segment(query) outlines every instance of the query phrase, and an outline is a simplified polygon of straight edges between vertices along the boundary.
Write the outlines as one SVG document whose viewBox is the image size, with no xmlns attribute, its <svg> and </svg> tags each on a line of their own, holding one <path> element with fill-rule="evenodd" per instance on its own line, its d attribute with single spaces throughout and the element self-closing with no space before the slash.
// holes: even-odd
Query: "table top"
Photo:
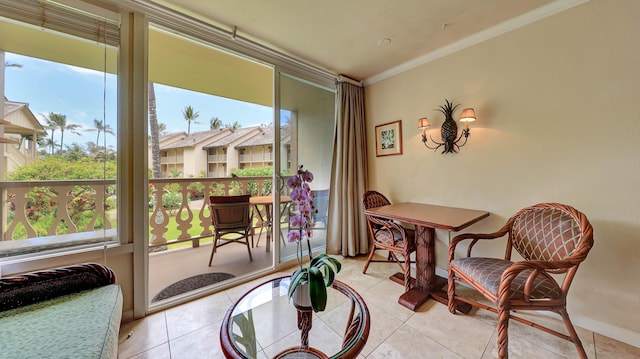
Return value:
<svg viewBox="0 0 640 359">
<path fill-rule="evenodd" d="M 485 211 L 427 204 L 408 202 L 403 202 L 375 208 L 366 209 L 364 214 L 376 216 L 413 224 L 419 226 L 441 229 L 452 231 L 458 231 L 489 216 L 489 212 Z"/>
<path fill-rule="evenodd" d="M 358 294 L 352 289 L 336 279 L 331 288 L 327 288 L 328 297 L 326 310 L 320 313 L 312 313 L 312 326 L 309 336 L 309 349 L 302 352 L 294 353 L 299 348 L 301 341 L 301 332 L 298 328 L 298 312 L 287 296 L 290 276 L 270 280 L 261 284 L 247 292 L 228 310 L 220 330 L 221 345 L 227 358 L 242 358 L 247 359 L 273 357 L 283 353 L 286 358 L 292 357 L 313 358 L 321 357 L 344 358 L 346 351 L 357 345 L 364 346 L 364 340 L 368 337 L 369 321 L 368 309 Z M 362 327 L 366 326 L 366 333 L 363 327 L 343 346 L 345 330 L 350 312 L 353 294 L 360 300 L 365 312 Z M 314 352 L 336 354 L 313 355 Z M 363 308 L 355 306 L 356 313 Z"/>
<path fill-rule="evenodd" d="M 253 204 L 263 205 L 266 204 L 272 204 L 274 200 L 273 196 L 271 195 L 267 195 L 269 196 L 256 196 L 250 197 L 250 203 Z M 280 198 L 280 203 L 286 203 L 291 202 L 291 198 L 290 197 L 285 195 L 281 195 Z"/>
</svg>

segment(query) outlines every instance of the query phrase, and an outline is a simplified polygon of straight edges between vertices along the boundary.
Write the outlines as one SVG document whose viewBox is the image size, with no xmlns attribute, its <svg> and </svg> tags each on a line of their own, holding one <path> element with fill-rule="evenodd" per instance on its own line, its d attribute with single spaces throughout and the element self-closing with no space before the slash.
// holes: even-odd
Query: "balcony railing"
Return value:
<svg viewBox="0 0 640 359">
<path fill-rule="evenodd" d="M 241 154 L 239 157 L 239 161 L 242 162 L 256 162 L 273 161 L 273 153 L 267 152 L 266 153 L 246 154 Z"/>
<path fill-rule="evenodd" d="M 162 164 L 166 164 L 183 163 L 184 161 L 184 156 L 182 155 L 178 155 L 180 156 L 173 156 L 161 157 L 160 159 L 160 163 Z"/>
<path fill-rule="evenodd" d="M 0 207 L 2 241 L 0 243 L 0 257 L 55 247 L 74 244 L 105 241 L 105 237 L 116 238 L 116 180 L 75 180 L 71 181 L 42 181 L 14 182 L 0 181 L 0 188 L 5 205 Z M 238 178 L 168 178 L 149 180 L 149 202 L 150 248 L 191 241 L 193 247 L 199 247 L 201 238 L 212 237 L 212 222 L 208 213 L 209 195 L 234 195 L 241 194 L 264 195 L 271 193 L 272 177 L 242 177 Z M 175 226 L 171 232 L 178 235 L 168 236 L 170 217 Z M 286 191 L 286 186 L 279 187 Z"/>
<path fill-rule="evenodd" d="M 225 154 L 211 154 L 213 155 L 208 155 L 208 161 L 209 163 L 218 162 L 226 162 L 227 158 L 227 155 Z"/>
</svg>

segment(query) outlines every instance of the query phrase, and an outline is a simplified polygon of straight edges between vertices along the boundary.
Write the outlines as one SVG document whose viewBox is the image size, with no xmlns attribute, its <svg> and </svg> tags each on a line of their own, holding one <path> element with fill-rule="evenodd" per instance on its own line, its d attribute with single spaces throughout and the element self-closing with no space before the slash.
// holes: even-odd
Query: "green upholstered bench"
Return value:
<svg viewBox="0 0 640 359">
<path fill-rule="evenodd" d="M 122 294 L 119 285 L 115 284 L 115 275 L 111 269 L 96 262 L 34 272 L 0 279 L 0 356 L 10 358 L 117 358 L 117 343 L 122 312 Z"/>
</svg>

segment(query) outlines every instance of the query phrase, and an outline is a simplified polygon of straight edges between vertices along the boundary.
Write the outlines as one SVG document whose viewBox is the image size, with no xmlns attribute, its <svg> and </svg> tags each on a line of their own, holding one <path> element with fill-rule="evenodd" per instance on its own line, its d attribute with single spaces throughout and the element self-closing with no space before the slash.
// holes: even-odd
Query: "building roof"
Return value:
<svg viewBox="0 0 640 359">
<path fill-rule="evenodd" d="M 237 148 L 257 146 L 266 145 L 272 145 L 274 137 L 274 126 L 269 126 L 271 127 L 262 128 L 260 133 L 240 143 L 236 146 Z M 280 135 L 281 139 L 285 140 L 289 138 L 289 126 L 282 126 L 280 129 Z"/>
<path fill-rule="evenodd" d="M 220 147 L 226 147 L 230 144 L 244 136 L 248 135 L 253 132 L 259 129 L 259 126 L 252 126 L 254 127 L 240 128 L 233 130 L 227 135 L 214 141 L 203 147 L 203 149 L 215 148 Z"/>
<path fill-rule="evenodd" d="M 231 131 L 227 129 L 215 129 L 217 130 L 212 130 L 197 132 L 181 137 L 177 140 L 161 146 L 161 150 L 175 149 L 180 148 L 190 148 L 198 146 L 203 142 L 212 140 L 217 136 L 224 135 L 225 132 Z"/>
<path fill-rule="evenodd" d="M 3 119 L 9 121 L 9 124 L 5 124 L 4 132 L 8 134 L 21 134 L 30 135 L 34 133 L 38 133 L 42 134 L 46 131 L 29 108 L 29 103 L 10 101 L 5 98 L 4 99 L 4 110 Z M 20 112 L 23 115 L 19 115 Z"/>
<path fill-rule="evenodd" d="M 175 138 L 175 139 L 179 139 L 183 138 L 187 136 L 187 133 L 185 132 L 178 132 L 174 133 L 160 134 L 159 139 L 160 143 L 164 142 L 169 141 Z"/>
</svg>

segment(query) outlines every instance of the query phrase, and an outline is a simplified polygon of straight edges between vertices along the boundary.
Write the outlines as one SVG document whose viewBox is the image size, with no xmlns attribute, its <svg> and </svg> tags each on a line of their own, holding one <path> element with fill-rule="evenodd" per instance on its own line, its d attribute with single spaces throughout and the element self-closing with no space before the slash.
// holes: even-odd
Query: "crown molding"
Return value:
<svg viewBox="0 0 640 359">
<path fill-rule="evenodd" d="M 364 80 L 364 85 L 368 86 L 401 73 L 464 49 L 527 25 L 590 1 L 591 0 L 558 0 L 511 19 L 465 38 L 420 56 L 368 78 Z"/>
</svg>

